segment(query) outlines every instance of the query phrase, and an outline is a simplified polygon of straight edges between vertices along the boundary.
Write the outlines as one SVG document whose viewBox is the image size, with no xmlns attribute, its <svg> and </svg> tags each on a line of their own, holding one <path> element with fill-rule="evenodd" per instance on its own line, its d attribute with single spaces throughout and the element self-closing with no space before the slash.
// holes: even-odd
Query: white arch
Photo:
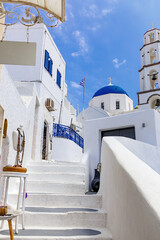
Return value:
<svg viewBox="0 0 160 240">
<path fill-rule="evenodd" d="M 158 106 L 156 106 L 157 100 L 160 100 L 160 95 L 158 94 L 154 94 L 150 96 L 147 101 L 149 103 L 150 107 L 150 108 L 155 109 L 157 109 Z"/>
</svg>

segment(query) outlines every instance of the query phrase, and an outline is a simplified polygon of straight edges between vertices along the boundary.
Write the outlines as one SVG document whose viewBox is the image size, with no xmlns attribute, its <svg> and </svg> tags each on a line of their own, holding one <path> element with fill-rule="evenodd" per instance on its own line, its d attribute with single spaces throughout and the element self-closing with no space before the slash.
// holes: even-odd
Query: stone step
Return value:
<svg viewBox="0 0 160 240">
<path fill-rule="evenodd" d="M 30 193 L 46 193 L 63 194 L 84 194 L 85 192 L 85 184 L 83 183 L 61 183 L 50 181 L 28 181 L 27 184 L 27 192 Z"/>
<path fill-rule="evenodd" d="M 106 229 L 101 229 L 103 228 L 97 229 L 99 228 L 94 229 L 90 229 L 84 228 L 86 229 L 76 228 L 71 229 L 67 228 L 64 228 L 66 229 L 60 228 L 56 229 L 52 228 L 53 229 L 47 228 L 49 229 L 41 228 L 41 230 L 38 226 L 37 228 L 28 229 L 24 230 L 19 230 L 19 231 L 18 235 L 15 235 L 14 238 L 16 240 L 63 240 L 67 240 L 65 239 L 72 240 L 89 240 L 87 239 L 94 240 L 112 240 L 112 236 L 110 232 Z M 0 239 L 3 240 L 9 240 L 9 234 L 8 230 L 3 230 L 1 231 L 0 232 Z"/>
<path fill-rule="evenodd" d="M 30 161 L 28 164 L 28 166 L 32 166 L 43 165 L 57 165 L 62 166 L 60 165 L 75 166 L 80 166 L 85 167 L 83 166 L 85 165 L 80 162 L 72 162 L 58 161 L 52 161 L 43 160 L 39 161 Z"/>
<path fill-rule="evenodd" d="M 44 173 L 40 173 L 39 171 L 39 173 L 35 172 L 36 173 L 30 173 L 28 177 L 28 180 L 42 180 L 46 181 L 47 180 L 61 182 L 61 183 L 65 182 L 67 183 L 72 182 L 76 183 L 80 182 L 84 182 L 85 180 L 85 175 L 83 174 L 67 173 L 63 173 L 61 174 L 57 173 L 45 172 L 45 175 Z"/>
<path fill-rule="evenodd" d="M 29 207 L 26 209 L 25 216 L 25 225 L 27 228 L 31 228 L 34 226 L 38 226 L 39 228 L 43 227 L 48 228 L 53 228 L 51 227 L 57 228 L 61 227 L 62 228 L 105 228 L 107 224 L 107 214 L 101 210 L 85 209 L 84 210 L 80 209 L 61 209 L 49 208 Z"/>
<path fill-rule="evenodd" d="M 96 195 L 65 195 L 45 194 L 36 194 L 32 193 L 34 194 L 28 194 L 28 196 L 26 200 L 26 206 L 37 206 L 56 207 L 69 207 L 96 208 L 101 209 L 102 207 L 102 196 L 100 195 L 94 194 Z M 13 195 L 9 195 L 9 203 L 15 205 L 17 201 L 17 195 L 15 194 L 11 194 Z"/>
<path fill-rule="evenodd" d="M 47 164 L 49 165 L 33 165 L 33 166 L 31 165 L 27 167 L 28 172 L 31 173 L 39 172 L 40 173 L 47 173 L 49 172 L 62 174 L 60 173 L 74 173 L 81 174 L 85 173 L 85 167 L 76 165 L 75 166 L 61 165 Z"/>
</svg>

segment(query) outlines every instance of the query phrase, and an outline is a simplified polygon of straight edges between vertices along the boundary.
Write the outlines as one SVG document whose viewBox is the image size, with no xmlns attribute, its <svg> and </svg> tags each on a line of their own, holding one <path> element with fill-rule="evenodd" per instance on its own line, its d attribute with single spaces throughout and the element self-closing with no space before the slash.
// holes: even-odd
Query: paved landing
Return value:
<svg viewBox="0 0 160 240">
<path fill-rule="evenodd" d="M 19 230 L 18 236 L 23 237 L 23 236 L 26 237 L 36 236 L 36 237 L 40 236 L 39 237 L 43 236 L 50 237 L 56 236 L 59 237 L 65 237 L 88 236 L 93 236 L 101 234 L 101 232 L 95 230 L 89 229 L 77 229 L 59 230 L 46 230 L 34 229 L 30 229 L 28 230 Z M 5 230 L 6 231 L 0 231 L 0 234 L 5 236 L 9 235 L 9 231 Z"/>
</svg>

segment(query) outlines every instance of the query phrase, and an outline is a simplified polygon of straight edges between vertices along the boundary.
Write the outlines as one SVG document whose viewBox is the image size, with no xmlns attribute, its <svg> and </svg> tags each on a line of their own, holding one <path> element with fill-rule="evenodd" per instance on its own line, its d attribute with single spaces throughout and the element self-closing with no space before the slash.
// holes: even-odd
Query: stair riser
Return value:
<svg viewBox="0 0 160 240">
<path fill-rule="evenodd" d="M 43 166 L 44 165 L 40 166 L 42 165 L 38 166 L 28 166 L 28 168 L 27 168 L 29 173 L 31 172 L 35 173 L 33 172 L 45 173 L 43 172 L 60 173 L 77 173 L 81 174 L 85 173 L 85 169 L 84 167 L 74 166 L 59 166 L 55 165 L 57 166 L 52 165 L 46 166 L 47 165 Z"/>
<path fill-rule="evenodd" d="M 30 206 L 51 207 L 55 207 L 66 208 L 64 207 L 73 208 L 86 208 L 101 209 L 102 207 L 102 197 L 97 195 L 93 196 L 69 196 L 60 195 L 40 194 L 28 194 L 28 196 L 26 200 L 26 206 Z M 13 204 L 13 203 L 16 204 L 17 198 L 17 196 L 16 195 L 12 195 L 10 196 L 9 197 L 9 202 Z"/>
<path fill-rule="evenodd" d="M 85 182 L 84 184 L 85 176 L 85 169 L 82 164 L 52 163 L 48 163 L 44 162 L 38 163 L 32 163 L 28 168 L 29 178 L 28 176 L 27 189 L 28 197 L 26 200 L 26 206 L 32 207 L 38 207 L 71 208 L 85 208 L 100 209 L 102 206 L 102 197 L 98 195 L 85 195 Z M 33 212 L 25 211 L 25 225 L 27 229 L 58 229 L 62 228 L 65 229 L 69 228 L 71 229 L 78 228 L 99 229 L 97 228 L 103 229 L 103 234 L 94 236 L 73 236 L 69 237 L 67 236 L 61 237 L 57 236 L 46 237 L 43 231 L 42 236 L 31 236 L 25 237 L 15 236 L 15 240 L 64 240 L 68 239 L 73 240 L 88 240 L 86 239 L 95 240 L 112 240 L 111 235 L 104 231 L 106 227 L 107 223 L 107 214 L 101 211 L 95 212 L 94 211 L 90 212 L 82 212 L 84 211 L 79 212 L 71 211 L 67 213 L 56 212 L 56 210 L 53 214 L 49 208 L 47 212 Z M 13 195 L 9 197 L 12 204 L 17 201 L 17 195 L 13 193 Z M 5 240 L 10 240 L 9 236 L 5 237 L 0 235 L 0 239 Z M 17 185 L 16 183 L 13 185 Z"/>
<path fill-rule="evenodd" d="M 73 182 L 75 183 L 84 182 L 85 178 L 84 174 L 79 175 L 73 174 L 60 174 L 48 173 L 44 174 L 44 173 L 42 174 L 30 173 L 28 179 L 28 180 L 32 181 L 30 180 L 35 180 L 39 181 L 38 180 L 42 181 L 42 180 L 46 181 L 47 180 L 54 181 L 62 183 L 64 182 L 69 183 Z"/>
<path fill-rule="evenodd" d="M 85 185 L 83 184 L 59 184 L 55 183 L 37 182 L 28 182 L 27 187 L 27 192 L 30 193 L 42 193 L 40 192 L 46 193 L 63 194 L 84 194 L 85 192 Z"/>
<path fill-rule="evenodd" d="M 17 240 L 35 240 L 33 239 L 38 240 L 67 240 L 65 239 L 70 240 L 89 240 L 87 239 L 94 240 L 112 240 L 112 238 L 108 237 L 103 237 L 100 235 L 96 236 L 92 236 L 88 237 L 83 236 L 82 238 L 82 236 L 78 237 L 68 237 L 68 235 L 66 239 L 66 237 L 43 237 L 43 236 L 41 237 L 37 236 L 39 237 L 32 236 L 34 237 L 28 236 L 30 237 L 26 237 L 14 236 L 14 239 Z M 1 237 L 0 235 L 0 239 L 3 240 L 10 240 L 10 238 L 8 237 L 3 236 Z"/>
<path fill-rule="evenodd" d="M 41 166 L 39 165 L 44 166 L 50 165 L 49 166 L 53 165 L 56 166 L 54 165 L 59 166 L 63 166 L 61 165 L 66 166 L 75 166 L 84 167 L 84 165 L 82 163 L 78 162 L 70 162 L 54 161 L 52 162 L 43 160 L 41 161 L 33 161 L 29 162 L 28 166 Z"/>
<path fill-rule="evenodd" d="M 57 207 L 69 207 L 86 208 L 101 209 L 102 205 L 102 201 L 101 197 L 96 197 L 94 198 L 86 196 L 62 196 L 54 195 L 56 196 L 50 195 L 41 195 L 37 196 L 33 195 L 29 195 L 26 201 L 26 205 L 31 206 L 44 206 L 48 207 L 52 206 Z"/>
<path fill-rule="evenodd" d="M 80 213 L 76 212 L 70 213 L 61 214 L 57 213 L 51 214 L 53 213 L 38 213 L 34 214 L 32 213 L 26 212 L 25 217 L 25 224 L 27 228 L 30 227 L 36 227 L 34 226 L 50 228 L 52 227 L 57 228 L 84 228 L 105 228 L 107 224 L 107 215 L 104 213 L 92 213 L 88 212 Z"/>
</svg>

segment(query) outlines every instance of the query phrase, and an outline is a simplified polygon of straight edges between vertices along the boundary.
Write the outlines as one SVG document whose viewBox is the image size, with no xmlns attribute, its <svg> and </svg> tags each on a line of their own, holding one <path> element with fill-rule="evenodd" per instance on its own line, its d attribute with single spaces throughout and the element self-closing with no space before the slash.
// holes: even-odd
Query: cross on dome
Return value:
<svg viewBox="0 0 160 240">
<path fill-rule="evenodd" d="M 108 86 L 113 85 L 111 82 L 111 80 L 112 82 L 111 77 L 109 77 L 109 82 Z"/>
</svg>

